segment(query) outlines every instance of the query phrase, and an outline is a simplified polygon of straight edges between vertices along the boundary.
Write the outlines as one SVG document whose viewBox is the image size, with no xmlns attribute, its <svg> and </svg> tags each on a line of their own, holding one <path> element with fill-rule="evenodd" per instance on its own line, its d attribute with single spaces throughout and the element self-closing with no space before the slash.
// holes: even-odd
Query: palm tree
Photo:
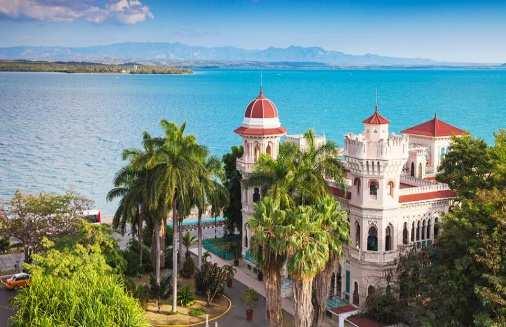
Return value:
<svg viewBox="0 0 506 327">
<path fill-rule="evenodd" d="M 211 213 L 213 217 L 220 215 L 223 209 L 228 203 L 228 192 L 223 183 L 224 174 L 222 162 L 215 157 L 212 156 L 205 159 L 203 174 L 199 177 L 200 183 L 194 189 L 194 203 L 197 208 L 198 214 L 198 266 L 199 271 L 201 269 L 202 259 L 202 242 L 203 238 L 202 231 L 202 224 L 201 222 L 203 214 L 210 205 L 211 209 Z"/>
<path fill-rule="evenodd" d="M 178 242 L 178 220 L 181 217 L 178 211 L 182 208 L 188 207 L 188 203 L 191 201 L 192 189 L 198 186 L 200 182 L 199 177 L 202 176 L 204 168 L 203 161 L 207 154 L 207 150 L 202 146 L 198 144 L 194 135 L 185 135 L 185 124 L 178 126 L 173 123 L 162 119 L 161 126 L 164 131 L 164 137 L 151 140 L 155 146 L 154 154 L 146 161 L 147 167 L 154 171 L 154 178 L 157 192 L 164 204 L 171 208 L 172 213 L 173 231 L 173 271 L 172 275 L 173 295 L 172 312 L 176 312 L 177 308 L 177 280 L 178 264 L 177 260 Z M 163 224 L 164 220 L 155 219 L 153 228 L 161 233 L 164 228 Z M 158 237 L 157 244 L 157 250 L 159 250 L 160 241 Z"/>
<path fill-rule="evenodd" d="M 324 229 L 322 216 L 317 213 L 315 207 L 311 206 L 300 206 L 295 209 L 290 210 L 288 215 L 291 223 L 288 240 L 289 244 L 288 249 L 289 254 L 288 265 L 288 269 L 293 281 L 295 308 L 294 320 L 297 327 L 310 327 L 313 320 L 312 289 L 312 283 L 314 278 L 325 266 L 329 258 L 329 235 Z"/>
<path fill-rule="evenodd" d="M 346 218 L 347 214 L 340 206 L 340 205 L 331 195 L 326 195 L 316 203 L 316 213 L 322 218 L 322 227 L 327 233 L 328 243 L 329 259 L 325 265 L 324 269 L 318 273 L 313 282 L 313 290 L 315 294 L 314 315 L 313 326 L 319 326 L 325 317 L 326 305 L 330 289 L 330 280 L 331 276 L 339 262 L 343 249 L 343 245 L 347 244 L 349 236 L 349 225 Z"/>
<path fill-rule="evenodd" d="M 283 318 L 281 306 L 281 270 L 286 261 L 288 245 L 287 241 L 290 229 L 288 217 L 285 211 L 281 209 L 279 200 L 266 195 L 257 205 L 254 216 L 248 221 L 248 225 L 254 235 L 251 246 L 259 267 L 264 272 L 266 291 L 267 310 L 270 326 L 282 326 L 283 322 Z"/>
<path fill-rule="evenodd" d="M 187 257 L 190 255 L 189 248 L 196 243 L 196 237 L 192 235 L 188 232 L 186 232 L 182 238 L 181 242 L 184 246 L 186 250 L 185 255 Z"/>
</svg>

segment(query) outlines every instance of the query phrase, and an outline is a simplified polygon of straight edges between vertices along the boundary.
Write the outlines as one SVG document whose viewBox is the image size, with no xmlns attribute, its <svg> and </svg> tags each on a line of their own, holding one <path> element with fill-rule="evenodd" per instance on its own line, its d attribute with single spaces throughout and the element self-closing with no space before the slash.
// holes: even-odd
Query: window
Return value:
<svg viewBox="0 0 506 327">
<path fill-rule="evenodd" d="M 258 202 L 260 201 L 260 193 L 259 188 L 255 187 L 257 188 L 254 188 L 253 198 L 253 202 L 257 203 Z"/>
<path fill-rule="evenodd" d="M 438 218 L 435 218 L 434 227 L 434 238 L 435 240 L 438 236 L 439 232 L 439 227 Z"/>
<path fill-rule="evenodd" d="M 419 241 L 420 239 L 420 221 L 417 222 L 416 235 L 416 241 Z"/>
<path fill-rule="evenodd" d="M 361 185 L 360 178 L 355 178 L 354 181 L 354 185 L 355 185 L 357 190 L 357 194 L 360 194 L 360 189 Z"/>
<path fill-rule="evenodd" d="M 378 183 L 377 181 L 373 180 L 374 181 L 370 181 L 369 185 L 370 195 L 375 198 L 377 197 Z"/>
<path fill-rule="evenodd" d="M 355 225 L 355 244 L 357 248 L 360 248 L 360 242 L 361 236 L 360 226 L 358 222 L 356 222 Z"/>
<path fill-rule="evenodd" d="M 414 177 L 415 175 L 415 166 L 413 162 L 411 163 L 410 176 Z"/>
<path fill-rule="evenodd" d="M 395 186 L 393 181 L 390 181 L 388 184 L 388 193 L 392 198 L 394 195 L 394 190 Z"/>
<path fill-rule="evenodd" d="M 411 237 L 411 242 L 414 242 L 415 241 L 414 236 L 415 238 L 415 224 L 416 223 L 412 222 Z"/>
<path fill-rule="evenodd" d="M 388 225 L 385 231 L 385 251 L 391 251 L 393 246 L 392 245 L 392 227 Z"/>
<path fill-rule="evenodd" d="M 269 143 L 266 149 L 266 153 L 271 157 L 272 157 L 272 153 L 271 144 Z"/>
<path fill-rule="evenodd" d="M 258 143 L 255 144 L 254 153 L 254 161 L 256 162 L 258 159 L 260 155 L 260 147 Z"/>
<path fill-rule="evenodd" d="M 245 227 L 244 234 L 245 234 L 244 241 L 244 247 L 246 247 L 247 249 L 248 245 L 248 232 L 246 228 Z"/>
<path fill-rule="evenodd" d="M 404 245 L 408 244 L 408 235 L 407 222 L 404 222 L 403 235 L 403 243 Z"/>
<path fill-rule="evenodd" d="M 423 178 L 422 169 L 422 163 L 419 163 L 418 170 L 418 178 L 421 178 L 419 179 Z"/>
<path fill-rule="evenodd" d="M 425 238 L 426 224 L 424 219 L 422 223 L 422 228 L 421 239 L 424 240 Z"/>
<path fill-rule="evenodd" d="M 374 286 L 370 285 L 368 288 L 368 292 L 366 301 L 369 301 L 373 299 L 375 294 L 375 290 Z"/>
<path fill-rule="evenodd" d="M 375 226 L 371 226 L 369 229 L 368 233 L 367 244 L 367 250 L 370 251 L 378 251 L 378 235 L 377 230 Z"/>
<path fill-rule="evenodd" d="M 426 233 L 427 239 L 428 239 L 432 238 L 430 237 L 431 227 L 431 223 L 430 218 L 427 222 L 427 229 Z"/>
</svg>

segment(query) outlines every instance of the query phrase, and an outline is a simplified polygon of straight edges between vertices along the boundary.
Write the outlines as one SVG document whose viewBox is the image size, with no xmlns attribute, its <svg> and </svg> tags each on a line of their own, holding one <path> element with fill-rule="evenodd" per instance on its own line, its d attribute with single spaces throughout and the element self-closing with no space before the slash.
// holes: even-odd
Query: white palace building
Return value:
<svg viewBox="0 0 506 327">
<path fill-rule="evenodd" d="M 342 162 L 346 172 L 345 190 L 329 181 L 330 189 L 349 213 L 350 231 L 350 241 L 345 250 L 345 257 L 336 269 L 332 284 L 332 295 L 358 307 L 363 305 L 368 295 L 385 285 L 387 272 L 395 266 L 395 261 L 403 250 L 412 246 L 421 247 L 428 246 L 439 236 L 438 218 L 447 211 L 454 194 L 445 184 L 434 181 L 442 157 L 447 151 L 453 136 L 460 136 L 468 133 L 436 118 L 406 129 L 397 134 L 389 132 L 389 120 L 382 116 L 376 107 L 372 115 L 364 120 L 362 134 L 345 134 Z M 242 125 L 234 131 L 243 138 L 244 155 L 235 164 L 245 180 L 253 170 L 255 163 L 262 153 L 277 158 L 281 138 L 288 132 L 281 124 L 275 104 L 264 96 L 262 89 L 258 96 L 248 104 Z M 262 196 L 259 188 L 242 187 L 243 234 L 242 251 L 244 259 L 252 263 L 249 248 L 251 235 L 247 223 L 254 210 L 254 205 Z M 285 141 L 296 142 L 303 150 L 304 142 L 301 136 L 291 136 Z M 325 138 L 319 138 L 317 142 L 325 142 Z"/>
</svg>

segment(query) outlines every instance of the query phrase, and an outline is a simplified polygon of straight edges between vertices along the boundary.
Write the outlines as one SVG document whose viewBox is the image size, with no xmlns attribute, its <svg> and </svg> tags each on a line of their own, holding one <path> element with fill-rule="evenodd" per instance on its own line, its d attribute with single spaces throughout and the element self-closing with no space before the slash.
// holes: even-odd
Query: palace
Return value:
<svg viewBox="0 0 506 327">
<path fill-rule="evenodd" d="M 345 134 L 342 152 L 342 163 L 346 173 L 344 189 L 329 180 L 329 188 L 347 211 L 350 225 L 350 241 L 345 250 L 345 255 L 336 270 L 332 282 L 332 295 L 358 307 L 363 305 L 367 297 L 380 287 L 386 287 L 386 279 L 402 251 L 413 246 L 420 248 L 431 245 L 439 234 L 439 217 L 448 210 L 454 194 L 447 185 L 436 181 L 435 176 L 442 158 L 448 150 L 452 137 L 468 134 L 462 130 L 442 121 L 435 116 L 430 120 L 402 131 L 398 134 L 389 132 L 389 120 L 380 114 L 377 105 L 372 115 L 364 120 L 362 134 Z M 267 154 L 273 158 L 277 158 L 280 140 L 288 133 L 281 124 L 275 104 L 260 91 L 259 95 L 248 104 L 242 125 L 234 131 L 243 138 L 244 155 L 236 162 L 237 169 L 243 174 L 243 179 L 247 179 L 260 155 Z M 251 233 L 248 229 L 248 218 L 253 215 L 254 203 L 259 201 L 262 195 L 259 187 L 249 187 L 242 186 L 243 233 L 242 252 L 244 259 L 253 264 L 249 251 Z M 302 136 L 288 136 L 286 141 L 296 143 L 303 151 L 305 144 Z M 317 144 L 325 142 L 324 137 L 318 137 Z"/>
</svg>

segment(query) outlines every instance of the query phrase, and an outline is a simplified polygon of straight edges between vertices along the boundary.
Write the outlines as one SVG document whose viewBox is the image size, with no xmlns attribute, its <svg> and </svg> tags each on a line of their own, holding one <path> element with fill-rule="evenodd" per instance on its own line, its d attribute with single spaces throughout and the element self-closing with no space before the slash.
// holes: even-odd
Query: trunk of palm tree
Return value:
<svg viewBox="0 0 506 327">
<path fill-rule="evenodd" d="M 313 317 L 312 292 L 312 284 L 313 278 L 305 277 L 301 279 L 295 279 L 293 283 L 294 296 L 295 304 L 295 310 L 294 319 L 296 327 L 310 327 L 312 323 Z"/>
<path fill-rule="evenodd" d="M 202 226 L 201 222 L 202 216 L 202 210 L 199 209 L 198 212 L 198 225 L 197 223 L 198 231 L 198 261 L 197 266 L 199 271 L 201 270 L 202 262 L 202 241 L 203 237 L 202 230 Z"/>
<path fill-rule="evenodd" d="M 314 327 L 321 326 L 325 317 L 326 305 L 330 290 L 330 279 L 335 268 L 338 263 L 338 257 L 332 256 L 327 263 L 324 270 L 321 271 L 315 278 L 313 282 L 313 288 L 315 292 L 314 314 L 313 325 Z"/>
<path fill-rule="evenodd" d="M 179 241 L 178 244 L 178 265 L 180 266 L 182 265 L 181 261 L 183 253 L 183 245 L 181 241 Z M 179 219 L 178 222 L 178 239 L 181 240 L 183 239 L 182 228 L 182 219 Z"/>
<path fill-rule="evenodd" d="M 156 281 L 158 288 L 160 285 L 161 277 L 160 254 L 159 256 L 160 250 L 160 229 L 161 225 L 159 220 L 155 219 L 153 226 L 153 236 L 155 264 L 155 275 Z"/>
<path fill-rule="evenodd" d="M 139 212 L 138 219 L 139 219 L 138 224 L 138 232 L 139 252 L 139 267 L 142 268 L 143 264 L 143 242 L 142 227 L 144 220 L 144 211 L 143 206 L 142 204 L 139 208 Z"/>
<path fill-rule="evenodd" d="M 280 267 L 275 266 L 271 266 L 264 270 L 266 294 L 267 316 L 269 322 L 269 326 L 274 327 L 281 327 L 283 324 L 283 319 L 281 299 L 281 278 Z"/>
<path fill-rule="evenodd" d="M 161 241 L 161 249 L 160 256 L 161 264 L 161 268 L 165 268 L 166 267 L 165 256 L 167 243 L 166 245 L 166 231 L 167 221 L 167 217 L 163 217 L 162 222 L 162 231 L 160 235 Z"/>
<path fill-rule="evenodd" d="M 174 195 L 172 210 L 173 232 L 173 255 L 172 284 L 173 291 L 172 294 L 172 311 L 173 313 L 177 312 L 177 286 L 178 264 L 178 259 L 177 261 L 178 253 L 178 222 L 176 210 L 177 210 L 176 198 Z"/>
</svg>

